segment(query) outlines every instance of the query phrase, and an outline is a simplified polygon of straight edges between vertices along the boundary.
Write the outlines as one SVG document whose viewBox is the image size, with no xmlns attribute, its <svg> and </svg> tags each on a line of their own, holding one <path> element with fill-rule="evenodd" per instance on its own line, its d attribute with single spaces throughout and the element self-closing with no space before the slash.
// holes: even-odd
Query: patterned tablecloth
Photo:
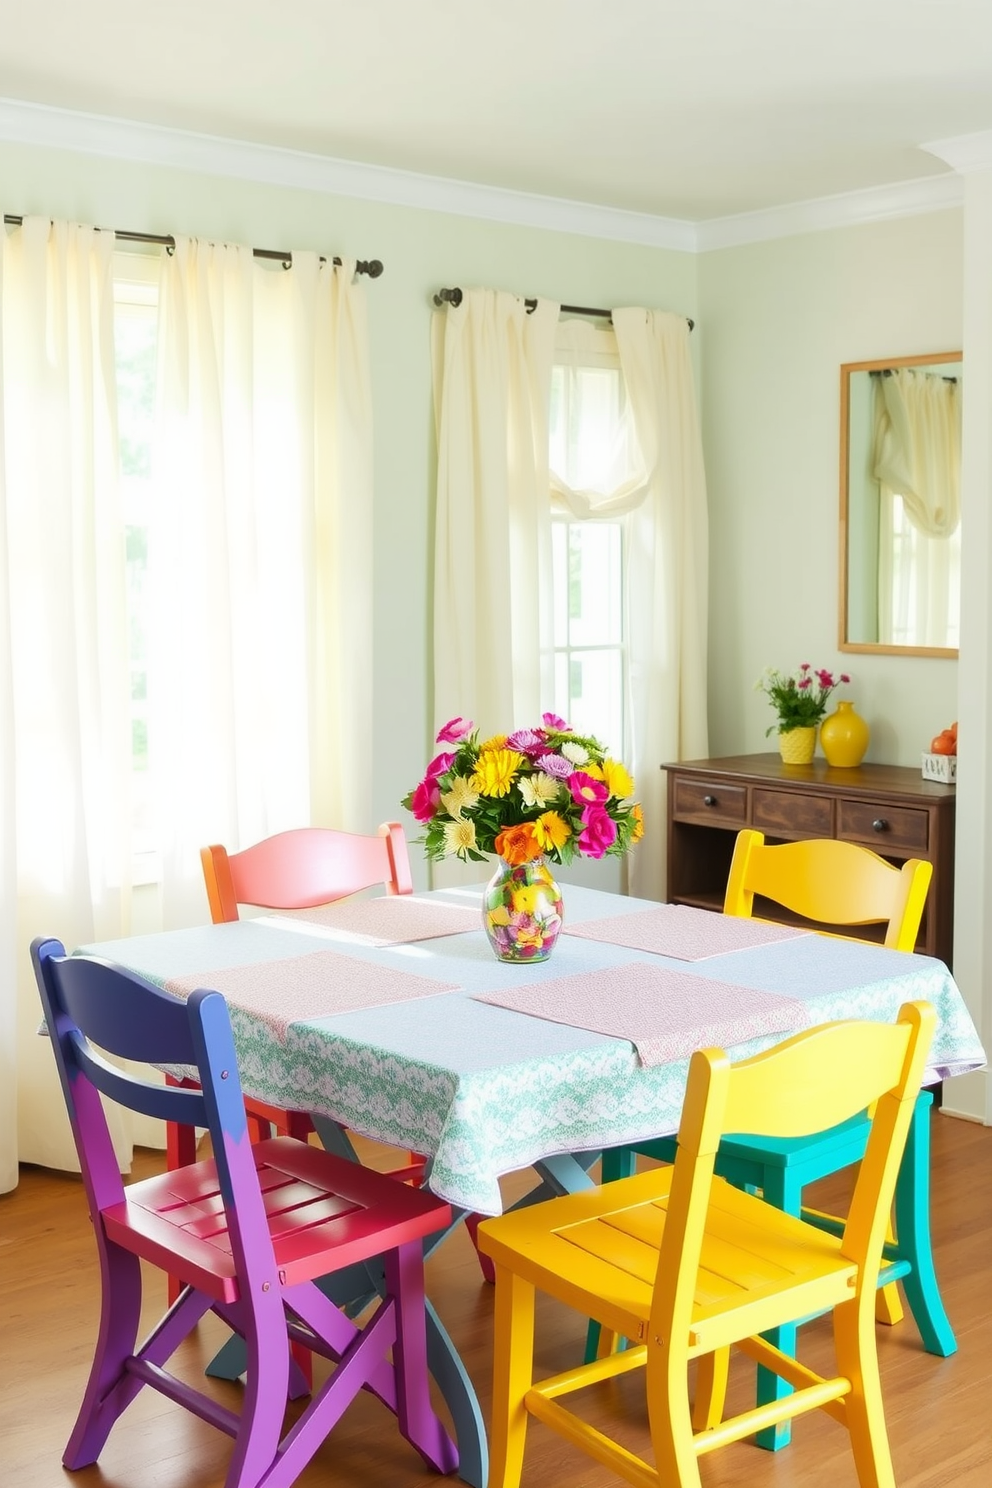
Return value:
<svg viewBox="0 0 992 1488">
<path fill-rule="evenodd" d="M 563 934 L 549 963 L 519 967 L 496 962 L 482 928 L 477 930 L 386 946 L 334 940 L 334 929 L 302 920 L 262 918 L 101 943 L 79 949 L 114 960 L 158 983 L 194 978 L 207 987 L 213 972 L 339 950 L 344 970 L 352 958 L 454 985 L 460 990 L 281 1024 L 231 1002 L 231 1014 L 244 1089 L 257 1098 L 318 1113 L 369 1137 L 431 1156 L 431 1189 L 457 1206 L 486 1213 L 500 1212 L 499 1176 L 557 1154 L 586 1152 L 674 1131 L 678 1125 L 687 1067 L 686 1059 L 644 1067 L 629 1041 L 478 1001 L 476 996 L 647 960 L 683 973 L 781 995 L 803 1004 L 806 1025 L 850 1016 L 890 1020 L 906 1000 L 926 999 L 935 1005 L 938 1021 L 927 1082 L 982 1067 L 987 1059 L 968 1010 L 948 969 L 935 959 L 808 934 L 687 963 L 607 941 Z M 566 885 L 565 910 L 572 925 L 647 910 L 648 902 Z M 482 886 L 434 895 L 444 904 L 481 906 Z M 734 1059 L 755 1053 L 783 1037 L 774 1033 L 732 1047 Z"/>
</svg>

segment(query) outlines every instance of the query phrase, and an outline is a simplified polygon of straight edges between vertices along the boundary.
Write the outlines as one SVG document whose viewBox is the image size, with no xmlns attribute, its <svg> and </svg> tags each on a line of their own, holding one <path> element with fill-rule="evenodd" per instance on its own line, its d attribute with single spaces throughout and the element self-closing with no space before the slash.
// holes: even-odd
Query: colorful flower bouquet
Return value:
<svg viewBox="0 0 992 1488">
<path fill-rule="evenodd" d="M 804 662 L 795 674 L 787 676 L 768 667 L 754 686 L 767 694 L 777 714 L 777 722 L 766 729 L 766 735 L 776 732 L 786 733 L 798 728 L 817 727 L 825 716 L 828 699 L 838 685 L 850 683 L 850 677 L 842 672 L 836 679 L 829 671 L 812 668 L 810 664 Z"/>
<path fill-rule="evenodd" d="M 541 726 L 480 740 L 473 724 L 459 717 L 448 722 L 437 735 L 437 743 L 449 746 L 432 760 L 422 781 L 402 801 L 426 829 L 423 841 L 428 858 L 436 862 L 453 855 L 464 861 L 482 861 L 493 852 L 510 865 L 526 864 L 543 857 L 564 865 L 581 855 L 593 858 L 623 854 L 644 834 L 641 806 L 633 800 L 634 782 L 623 764 L 609 757 L 603 745 L 593 738 L 578 735 L 559 716 L 545 712 Z"/>
</svg>

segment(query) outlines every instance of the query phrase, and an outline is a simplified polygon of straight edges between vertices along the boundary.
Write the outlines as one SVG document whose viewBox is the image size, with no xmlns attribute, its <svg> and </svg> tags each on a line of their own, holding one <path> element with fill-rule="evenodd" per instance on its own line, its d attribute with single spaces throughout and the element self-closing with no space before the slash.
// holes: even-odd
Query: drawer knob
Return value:
<svg viewBox="0 0 992 1488">
<path fill-rule="evenodd" d="M 717 804 L 717 799 L 714 795 L 706 794 L 703 799 L 703 804 L 708 807 L 713 806 Z"/>
<path fill-rule="evenodd" d="M 886 819 L 882 818 L 876 818 L 872 824 L 873 830 L 880 833 L 888 830 L 888 823 Z"/>
</svg>

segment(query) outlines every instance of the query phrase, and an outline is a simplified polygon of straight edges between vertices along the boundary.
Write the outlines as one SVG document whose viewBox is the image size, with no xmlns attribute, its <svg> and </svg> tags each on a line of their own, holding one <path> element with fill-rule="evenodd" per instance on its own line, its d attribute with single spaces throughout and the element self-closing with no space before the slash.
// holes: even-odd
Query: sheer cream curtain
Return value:
<svg viewBox="0 0 992 1488">
<path fill-rule="evenodd" d="M 683 316 L 627 307 L 613 311 L 612 319 L 634 438 L 621 439 L 616 482 L 611 489 L 584 491 L 571 490 L 557 473 L 552 478 L 552 501 L 574 519 L 621 518 L 624 526 L 628 705 L 631 763 L 645 818 L 645 837 L 628 859 L 627 881 L 630 892 L 648 898 L 665 897 L 665 781 L 659 766 L 663 761 L 706 756 L 708 749 L 706 690 L 708 529 L 706 487 L 689 344 L 690 327 Z M 591 355 L 604 332 L 576 321 L 561 328 L 558 344 L 579 358 Z"/>
<path fill-rule="evenodd" d="M 960 505 L 961 393 L 959 380 L 905 367 L 875 379 L 875 413 L 873 473 L 879 484 L 879 640 L 886 643 L 944 647 L 957 645 L 960 581 Z"/>
<path fill-rule="evenodd" d="M 27 950 L 34 935 L 51 933 L 69 945 L 127 933 L 130 896 L 130 723 L 122 525 L 119 503 L 113 334 L 112 233 L 27 217 L 22 226 L 4 234 L 0 315 L 2 346 L 0 509 L 0 703 L 3 935 L 0 944 L 0 1189 L 17 1183 L 17 1159 L 70 1170 L 77 1166 L 50 1050 L 37 1034 L 40 1012 Z"/>
<path fill-rule="evenodd" d="M 459 306 L 450 306 L 433 317 L 433 367 L 438 456 L 434 598 L 434 711 L 437 725 L 458 714 L 474 720 L 484 732 L 506 731 L 534 723 L 550 690 L 547 668 L 551 659 L 550 526 L 548 455 L 548 403 L 558 305 L 540 299 L 530 315 L 522 298 L 500 291 L 466 290 Z"/>
<path fill-rule="evenodd" d="M 460 714 L 493 731 L 524 725 L 551 704 L 551 575 L 549 523 L 552 503 L 576 517 L 622 516 L 626 529 L 629 683 L 633 768 L 645 813 L 646 836 L 629 859 L 629 888 L 636 894 L 662 898 L 665 890 L 665 788 L 660 765 L 665 760 L 707 755 L 706 690 L 708 525 L 702 451 L 689 349 L 689 325 L 682 316 L 639 309 L 614 310 L 613 321 L 641 463 L 609 492 L 576 491 L 548 467 L 548 397 L 559 307 L 540 300 L 532 317 L 517 296 L 479 289 L 434 318 L 435 405 L 438 429 L 438 480 L 434 636 L 436 720 Z"/>
<path fill-rule="evenodd" d="M 155 522 L 149 541 L 153 623 L 150 651 L 150 759 L 162 847 L 162 924 L 168 928 L 207 917 L 198 850 L 212 840 L 235 846 L 309 822 L 367 831 L 371 818 L 370 760 L 372 631 L 372 511 L 371 406 L 364 293 L 353 281 L 354 269 L 298 252 L 289 271 L 254 260 L 250 248 L 180 239 L 162 267 Z"/>
</svg>

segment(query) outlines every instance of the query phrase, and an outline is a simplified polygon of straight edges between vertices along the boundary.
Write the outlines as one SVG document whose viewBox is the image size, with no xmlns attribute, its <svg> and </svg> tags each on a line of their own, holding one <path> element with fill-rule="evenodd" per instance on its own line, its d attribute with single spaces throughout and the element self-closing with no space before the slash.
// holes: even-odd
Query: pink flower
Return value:
<svg viewBox="0 0 992 1488">
<path fill-rule="evenodd" d="M 432 819 L 438 806 L 440 798 L 440 791 L 435 778 L 428 776 L 415 789 L 412 796 L 410 808 L 416 820 L 422 823 L 427 823 Z"/>
<path fill-rule="evenodd" d="M 578 838 L 579 851 L 593 858 L 601 858 L 616 840 L 617 832 L 616 824 L 603 807 L 595 804 L 586 807 L 582 814 L 583 829 Z"/>
<path fill-rule="evenodd" d="M 849 684 L 851 679 L 849 675 L 842 673 L 840 676 L 839 680 L 841 684 Z"/>
<path fill-rule="evenodd" d="M 427 768 L 425 779 L 432 782 L 449 771 L 456 757 L 455 753 L 447 752 L 436 755 Z"/>
<path fill-rule="evenodd" d="M 559 716 L 551 712 L 547 712 L 542 715 L 542 721 L 545 727 L 556 732 L 571 732 L 570 725 L 563 719 Z"/>
<path fill-rule="evenodd" d="M 574 801 L 578 804 L 586 806 L 597 805 L 605 802 L 609 795 L 609 790 L 604 781 L 597 780 L 590 775 L 582 771 L 576 771 L 569 777 L 568 785 Z"/>
<path fill-rule="evenodd" d="M 474 725 L 471 721 L 467 721 L 460 715 L 448 721 L 437 734 L 436 742 L 458 743 L 473 731 Z"/>
<path fill-rule="evenodd" d="M 559 754 L 548 752 L 538 757 L 536 763 L 542 771 L 556 779 L 566 780 L 573 774 L 573 768 L 572 763 Z"/>
</svg>

